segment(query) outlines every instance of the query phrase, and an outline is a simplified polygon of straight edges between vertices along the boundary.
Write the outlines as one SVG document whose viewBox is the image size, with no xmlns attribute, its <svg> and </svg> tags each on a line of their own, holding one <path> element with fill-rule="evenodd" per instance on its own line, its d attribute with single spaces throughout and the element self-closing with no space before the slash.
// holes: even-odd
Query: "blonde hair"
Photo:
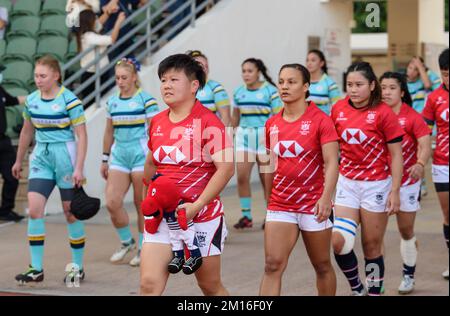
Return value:
<svg viewBox="0 0 450 316">
<path fill-rule="evenodd" d="M 35 63 L 35 66 L 40 65 L 46 66 L 59 74 L 58 84 L 62 85 L 62 75 L 61 68 L 59 62 L 56 58 L 52 56 L 47 54 L 38 59 Z"/>
<path fill-rule="evenodd" d="M 136 84 L 135 82 L 136 88 L 140 88 L 140 86 L 141 86 L 139 77 L 138 72 L 135 65 L 128 59 L 124 59 L 126 58 L 119 60 L 116 64 L 115 68 L 116 70 L 119 68 L 123 68 L 136 75 Z"/>
</svg>

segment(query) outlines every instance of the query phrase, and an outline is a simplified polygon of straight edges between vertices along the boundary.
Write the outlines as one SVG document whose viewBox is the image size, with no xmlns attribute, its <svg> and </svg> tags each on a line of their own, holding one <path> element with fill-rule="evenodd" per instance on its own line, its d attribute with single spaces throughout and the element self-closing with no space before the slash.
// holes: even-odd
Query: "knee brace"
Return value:
<svg viewBox="0 0 450 316">
<path fill-rule="evenodd" d="M 335 223 L 333 228 L 333 232 L 337 232 L 341 234 L 344 239 L 344 245 L 339 255 L 344 255 L 348 254 L 353 250 L 355 242 L 356 235 L 356 231 L 358 226 L 356 222 L 351 219 L 346 218 L 342 218 L 336 217 L 335 219 Z"/>
<path fill-rule="evenodd" d="M 401 239 L 400 249 L 401 251 L 401 255 L 404 262 L 407 266 L 412 267 L 416 266 L 417 256 L 418 253 L 416 243 L 416 237 L 413 237 L 413 238 L 409 240 L 405 240 Z"/>
</svg>

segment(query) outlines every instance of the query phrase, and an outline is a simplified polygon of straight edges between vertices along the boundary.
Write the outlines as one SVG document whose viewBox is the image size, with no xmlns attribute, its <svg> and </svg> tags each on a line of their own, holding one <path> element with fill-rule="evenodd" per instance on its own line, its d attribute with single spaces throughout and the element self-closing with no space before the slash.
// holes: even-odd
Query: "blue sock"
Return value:
<svg viewBox="0 0 450 316">
<path fill-rule="evenodd" d="M 252 203 L 251 197 L 242 197 L 244 198 L 240 198 L 240 204 L 243 216 L 248 218 L 248 219 L 252 220 L 251 209 L 251 201 Z"/>
<path fill-rule="evenodd" d="M 28 225 L 28 235 L 30 251 L 31 262 L 31 266 L 35 269 L 39 271 L 43 271 L 44 240 L 45 241 L 45 219 L 35 219 L 29 218 Z"/>
<path fill-rule="evenodd" d="M 143 233 L 139 232 L 139 239 L 138 250 L 140 251 L 142 249 L 143 239 Z"/>
<path fill-rule="evenodd" d="M 68 224 L 68 229 L 71 249 L 72 255 L 72 262 L 78 266 L 81 271 L 83 268 L 83 262 L 85 242 L 85 225 L 81 221 L 77 221 L 71 224 Z"/>
<path fill-rule="evenodd" d="M 130 227 L 128 224 L 127 226 L 126 226 L 122 228 L 116 228 L 118 234 L 120 239 L 121 243 L 127 245 L 131 243 L 133 239 Z"/>
</svg>

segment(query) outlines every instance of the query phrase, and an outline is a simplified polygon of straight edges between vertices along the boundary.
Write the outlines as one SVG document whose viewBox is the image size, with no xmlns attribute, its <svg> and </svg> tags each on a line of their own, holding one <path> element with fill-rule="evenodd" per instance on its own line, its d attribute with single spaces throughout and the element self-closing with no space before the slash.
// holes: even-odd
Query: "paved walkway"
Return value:
<svg viewBox="0 0 450 316">
<path fill-rule="evenodd" d="M 62 215 L 47 217 L 45 249 L 45 283 L 37 288 L 17 287 L 14 281 L 14 276 L 25 269 L 29 262 L 28 247 L 26 237 L 27 225 L 26 221 L 16 224 L 0 224 L 0 293 L 22 293 L 42 295 L 138 295 L 139 287 L 139 268 L 132 268 L 127 264 L 115 265 L 109 264 L 109 257 L 119 245 L 118 238 L 113 230 L 106 210 L 102 209 L 98 215 L 86 223 L 87 241 L 85 260 L 87 278 L 80 288 L 67 288 L 63 282 L 64 270 L 70 259 L 70 252 L 66 226 Z M 254 186 L 254 208 L 255 228 L 244 232 L 236 231 L 232 227 L 239 217 L 239 202 L 234 188 L 228 188 L 222 196 L 226 207 L 227 223 L 230 232 L 223 256 L 223 281 L 230 294 L 240 296 L 257 295 L 264 266 L 263 232 L 260 228 L 264 215 L 263 195 L 258 186 Z M 442 234 L 442 217 L 435 193 L 431 190 L 430 194 L 423 200 L 423 209 L 418 216 L 416 230 L 419 243 L 419 252 L 415 295 L 449 296 L 449 283 L 441 278 L 441 273 L 448 267 L 449 258 Z M 299 240 L 284 277 L 282 295 L 316 295 L 314 272 L 309 262 L 302 241 Z M 395 219 L 391 218 L 385 240 L 386 252 L 386 274 L 385 279 L 386 295 L 397 295 L 397 288 L 400 281 L 402 266 L 399 248 L 400 238 L 397 232 Z M 170 278 L 165 295 L 201 295 L 193 276 L 186 276 L 181 273 Z M 338 281 L 338 295 L 348 295 L 349 291 L 346 281 L 335 265 Z M 362 270 L 363 259 L 359 239 L 356 248 Z M 136 217 L 130 206 L 130 216 L 135 227 Z M 127 256 L 128 261 L 133 257 L 134 253 Z"/>
</svg>

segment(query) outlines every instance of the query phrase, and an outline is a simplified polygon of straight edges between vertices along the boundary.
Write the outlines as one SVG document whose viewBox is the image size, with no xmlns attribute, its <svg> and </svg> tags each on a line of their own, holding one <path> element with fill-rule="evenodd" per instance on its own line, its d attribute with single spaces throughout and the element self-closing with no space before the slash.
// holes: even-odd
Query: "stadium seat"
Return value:
<svg viewBox="0 0 450 316">
<path fill-rule="evenodd" d="M 23 88 L 17 87 L 4 87 L 7 92 L 11 95 L 16 97 L 19 96 L 25 96 L 29 94 L 28 90 Z"/>
<path fill-rule="evenodd" d="M 41 9 L 40 14 L 41 16 L 50 15 L 62 15 L 66 14 L 65 10 L 66 2 L 68 1 L 54 0 L 45 0 Z"/>
<path fill-rule="evenodd" d="M 65 60 L 69 60 L 75 57 L 78 53 L 78 46 L 77 41 L 75 37 L 74 37 L 70 40 L 68 50 L 65 56 Z"/>
<path fill-rule="evenodd" d="M 13 19 L 11 23 L 10 30 L 7 34 L 8 41 L 17 36 L 30 37 L 35 37 L 40 27 L 41 21 L 39 17 L 33 16 L 24 16 Z"/>
<path fill-rule="evenodd" d="M 50 35 L 58 35 L 63 37 L 67 37 L 70 31 L 66 24 L 66 16 L 64 15 L 52 15 L 48 16 L 45 16 L 42 20 L 40 28 L 37 35 L 40 37 Z"/>
<path fill-rule="evenodd" d="M 29 79 L 33 77 L 33 66 L 30 62 L 22 61 L 13 61 L 3 64 L 6 68 L 3 73 L 3 80 L 2 84 L 15 84 L 20 87 L 24 89 L 28 89 L 27 84 Z"/>
<path fill-rule="evenodd" d="M 35 38 L 18 37 L 14 38 L 14 36 L 8 43 L 6 48 L 6 52 L 1 59 L 3 62 L 9 60 L 25 60 L 31 62 L 33 61 L 33 56 L 35 55 L 36 51 L 37 44 Z"/>
<path fill-rule="evenodd" d="M 14 6 L 13 7 L 11 14 L 12 17 L 24 15 L 29 15 L 36 16 L 39 14 L 41 7 L 41 1 L 39 0 L 17 0 Z"/>
<path fill-rule="evenodd" d="M 48 36 L 40 38 L 36 53 L 34 57 L 36 60 L 46 54 L 54 55 L 60 62 L 65 62 L 65 56 L 67 52 L 68 48 L 68 42 L 67 38 L 59 36 Z"/>
<path fill-rule="evenodd" d="M 6 41 L 4 40 L 0 40 L 0 60 L 5 53 L 6 51 Z"/>
<path fill-rule="evenodd" d="M 6 135 L 13 139 L 19 137 L 21 128 L 23 125 L 23 118 L 22 116 L 23 106 L 17 105 L 16 106 L 10 107 L 6 107 L 6 118 L 7 124 Z"/>
</svg>

